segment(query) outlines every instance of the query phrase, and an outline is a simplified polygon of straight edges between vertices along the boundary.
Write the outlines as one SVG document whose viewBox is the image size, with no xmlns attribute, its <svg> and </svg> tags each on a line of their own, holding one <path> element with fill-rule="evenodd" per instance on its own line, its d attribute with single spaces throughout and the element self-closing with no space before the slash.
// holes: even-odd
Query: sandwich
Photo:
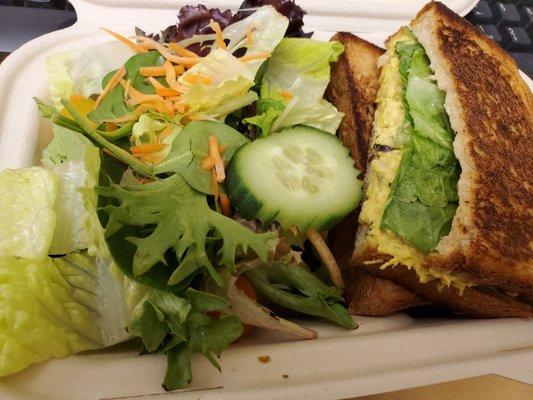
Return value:
<svg viewBox="0 0 533 400">
<path fill-rule="evenodd" d="M 369 143 L 372 135 L 376 96 L 379 86 L 380 70 L 377 65 L 379 57 L 383 55 L 384 50 L 350 33 L 340 32 L 333 36 L 331 40 L 341 42 L 345 50 L 337 62 L 332 66 L 330 83 L 326 92 L 326 99 L 345 115 L 339 127 L 337 134 L 343 143 L 348 148 L 357 168 L 363 175 L 366 168 Z M 357 220 L 360 209 L 357 209 L 329 233 L 329 242 L 330 248 L 341 269 L 346 286 L 345 297 L 351 314 L 371 316 L 385 315 L 426 302 L 407 289 L 388 280 L 372 276 L 362 269 L 353 268 L 351 260 L 354 249 L 354 239 L 357 229 Z"/>
<path fill-rule="evenodd" d="M 365 178 L 365 194 L 360 213 L 354 251 L 350 265 L 357 271 L 363 270 L 375 277 L 388 280 L 407 289 L 422 299 L 447 306 L 459 314 L 478 317 L 533 317 L 533 156 L 533 96 L 512 58 L 474 27 L 438 1 L 425 6 L 407 28 L 403 28 L 387 40 L 385 54 L 380 57 L 381 74 Z"/>
</svg>

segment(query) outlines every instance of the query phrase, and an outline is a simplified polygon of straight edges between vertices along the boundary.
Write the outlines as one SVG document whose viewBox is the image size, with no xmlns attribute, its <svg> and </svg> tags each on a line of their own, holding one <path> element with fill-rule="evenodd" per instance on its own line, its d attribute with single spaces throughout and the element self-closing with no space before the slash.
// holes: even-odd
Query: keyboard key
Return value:
<svg viewBox="0 0 533 400">
<path fill-rule="evenodd" d="M 501 46 L 503 45 L 503 40 L 501 35 L 495 25 L 478 25 L 478 27 L 484 34 L 497 43 Z"/>
<path fill-rule="evenodd" d="M 520 8 L 520 13 L 522 17 L 522 27 L 531 35 L 533 32 L 533 6 L 525 6 Z"/>
<path fill-rule="evenodd" d="M 533 50 L 532 42 L 527 33 L 523 28 L 519 27 L 503 27 L 501 30 L 504 46 L 508 51 L 519 52 L 525 52 Z"/>
<path fill-rule="evenodd" d="M 492 7 L 498 22 L 497 25 L 514 26 L 520 26 L 521 18 L 517 8 L 514 4 L 508 4 L 500 2 L 496 2 Z"/>
<path fill-rule="evenodd" d="M 495 18 L 490 6 L 487 1 L 479 1 L 470 14 L 471 18 L 470 19 L 472 23 L 477 24 L 490 24 L 495 22 Z"/>
<path fill-rule="evenodd" d="M 519 68 L 524 72 L 531 78 L 533 79 L 533 53 L 519 53 L 513 52 L 511 53 L 510 53 L 517 63 Z"/>
</svg>

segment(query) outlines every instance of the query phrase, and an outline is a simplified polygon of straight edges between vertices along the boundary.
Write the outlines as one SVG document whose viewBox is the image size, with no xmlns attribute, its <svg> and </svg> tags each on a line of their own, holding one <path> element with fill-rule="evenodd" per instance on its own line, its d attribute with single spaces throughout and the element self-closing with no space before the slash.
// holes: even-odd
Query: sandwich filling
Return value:
<svg viewBox="0 0 533 400">
<path fill-rule="evenodd" d="M 453 151 L 454 134 L 444 107 L 445 93 L 438 89 L 426 53 L 409 29 L 403 29 L 390 40 L 381 73 L 372 143 L 373 155 L 368 171 L 366 197 L 360 216 L 360 221 L 368 226 L 366 241 L 380 253 L 392 256 L 381 268 L 401 264 L 414 269 L 423 283 L 437 279 L 444 285 L 458 288 L 460 292 L 475 284 L 461 273 L 451 273 L 422 265 L 425 255 L 434 250 L 441 238 L 449 233 L 458 202 L 457 183 L 461 169 Z"/>
</svg>

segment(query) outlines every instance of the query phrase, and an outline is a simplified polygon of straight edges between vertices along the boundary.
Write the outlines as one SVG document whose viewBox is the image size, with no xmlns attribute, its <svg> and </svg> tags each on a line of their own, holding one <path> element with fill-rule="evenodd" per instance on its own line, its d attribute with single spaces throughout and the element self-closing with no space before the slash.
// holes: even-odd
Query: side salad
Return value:
<svg viewBox="0 0 533 400">
<path fill-rule="evenodd" d="M 156 35 L 137 30 L 131 39 L 104 28 L 115 40 L 79 50 L 55 54 L 47 58 L 49 99 L 35 99 L 40 115 L 51 122 L 54 137 L 43 152 L 41 166 L 0 171 L 0 376 L 9 375 L 48 358 L 62 358 L 86 350 L 103 348 L 137 336 L 142 340 L 141 353 L 164 353 L 168 361 L 162 387 L 171 391 L 185 386 L 192 381 L 191 355 L 200 352 L 220 371 L 219 358 L 223 350 L 252 327 L 270 329 L 302 339 L 316 339 L 317 332 L 274 314 L 286 310 L 325 319 L 347 330 L 357 327 L 343 304 L 341 273 L 325 242 L 324 235 L 359 204 L 362 186 L 347 150 L 334 135 L 344 115 L 322 97 L 330 79 L 330 65 L 344 52 L 341 43 L 315 41 L 302 31 L 304 11 L 290 0 L 246 0 L 236 14 L 199 5 L 182 7 L 176 24 Z M 302 258 L 304 246 L 313 247 L 316 257 L 310 264 Z"/>
</svg>

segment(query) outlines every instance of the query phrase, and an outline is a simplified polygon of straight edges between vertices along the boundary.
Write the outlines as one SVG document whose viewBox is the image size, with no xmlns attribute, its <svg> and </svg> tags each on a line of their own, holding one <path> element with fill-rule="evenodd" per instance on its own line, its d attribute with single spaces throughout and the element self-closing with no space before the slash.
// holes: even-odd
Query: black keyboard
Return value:
<svg viewBox="0 0 533 400">
<path fill-rule="evenodd" d="M 533 79 L 533 0 L 481 0 L 471 12 L 466 17 L 470 22 L 478 27 L 482 32 L 507 50 L 516 61 L 518 65 L 529 77 Z"/>
<path fill-rule="evenodd" d="M 533 0 L 481 0 L 466 18 L 475 25 L 485 34 L 498 43 L 511 54 L 519 66 L 527 75 L 533 79 Z M 13 51 L 25 42 L 43 34 L 72 25 L 77 19 L 72 5 L 66 0 L 0 0 L 0 53 Z"/>
<path fill-rule="evenodd" d="M 0 0 L 0 60 L 8 53 L 12 52 L 28 41 L 47 33 L 68 27 L 75 23 L 77 19 L 76 14 L 71 4 L 66 0 Z"/>
</svg>

